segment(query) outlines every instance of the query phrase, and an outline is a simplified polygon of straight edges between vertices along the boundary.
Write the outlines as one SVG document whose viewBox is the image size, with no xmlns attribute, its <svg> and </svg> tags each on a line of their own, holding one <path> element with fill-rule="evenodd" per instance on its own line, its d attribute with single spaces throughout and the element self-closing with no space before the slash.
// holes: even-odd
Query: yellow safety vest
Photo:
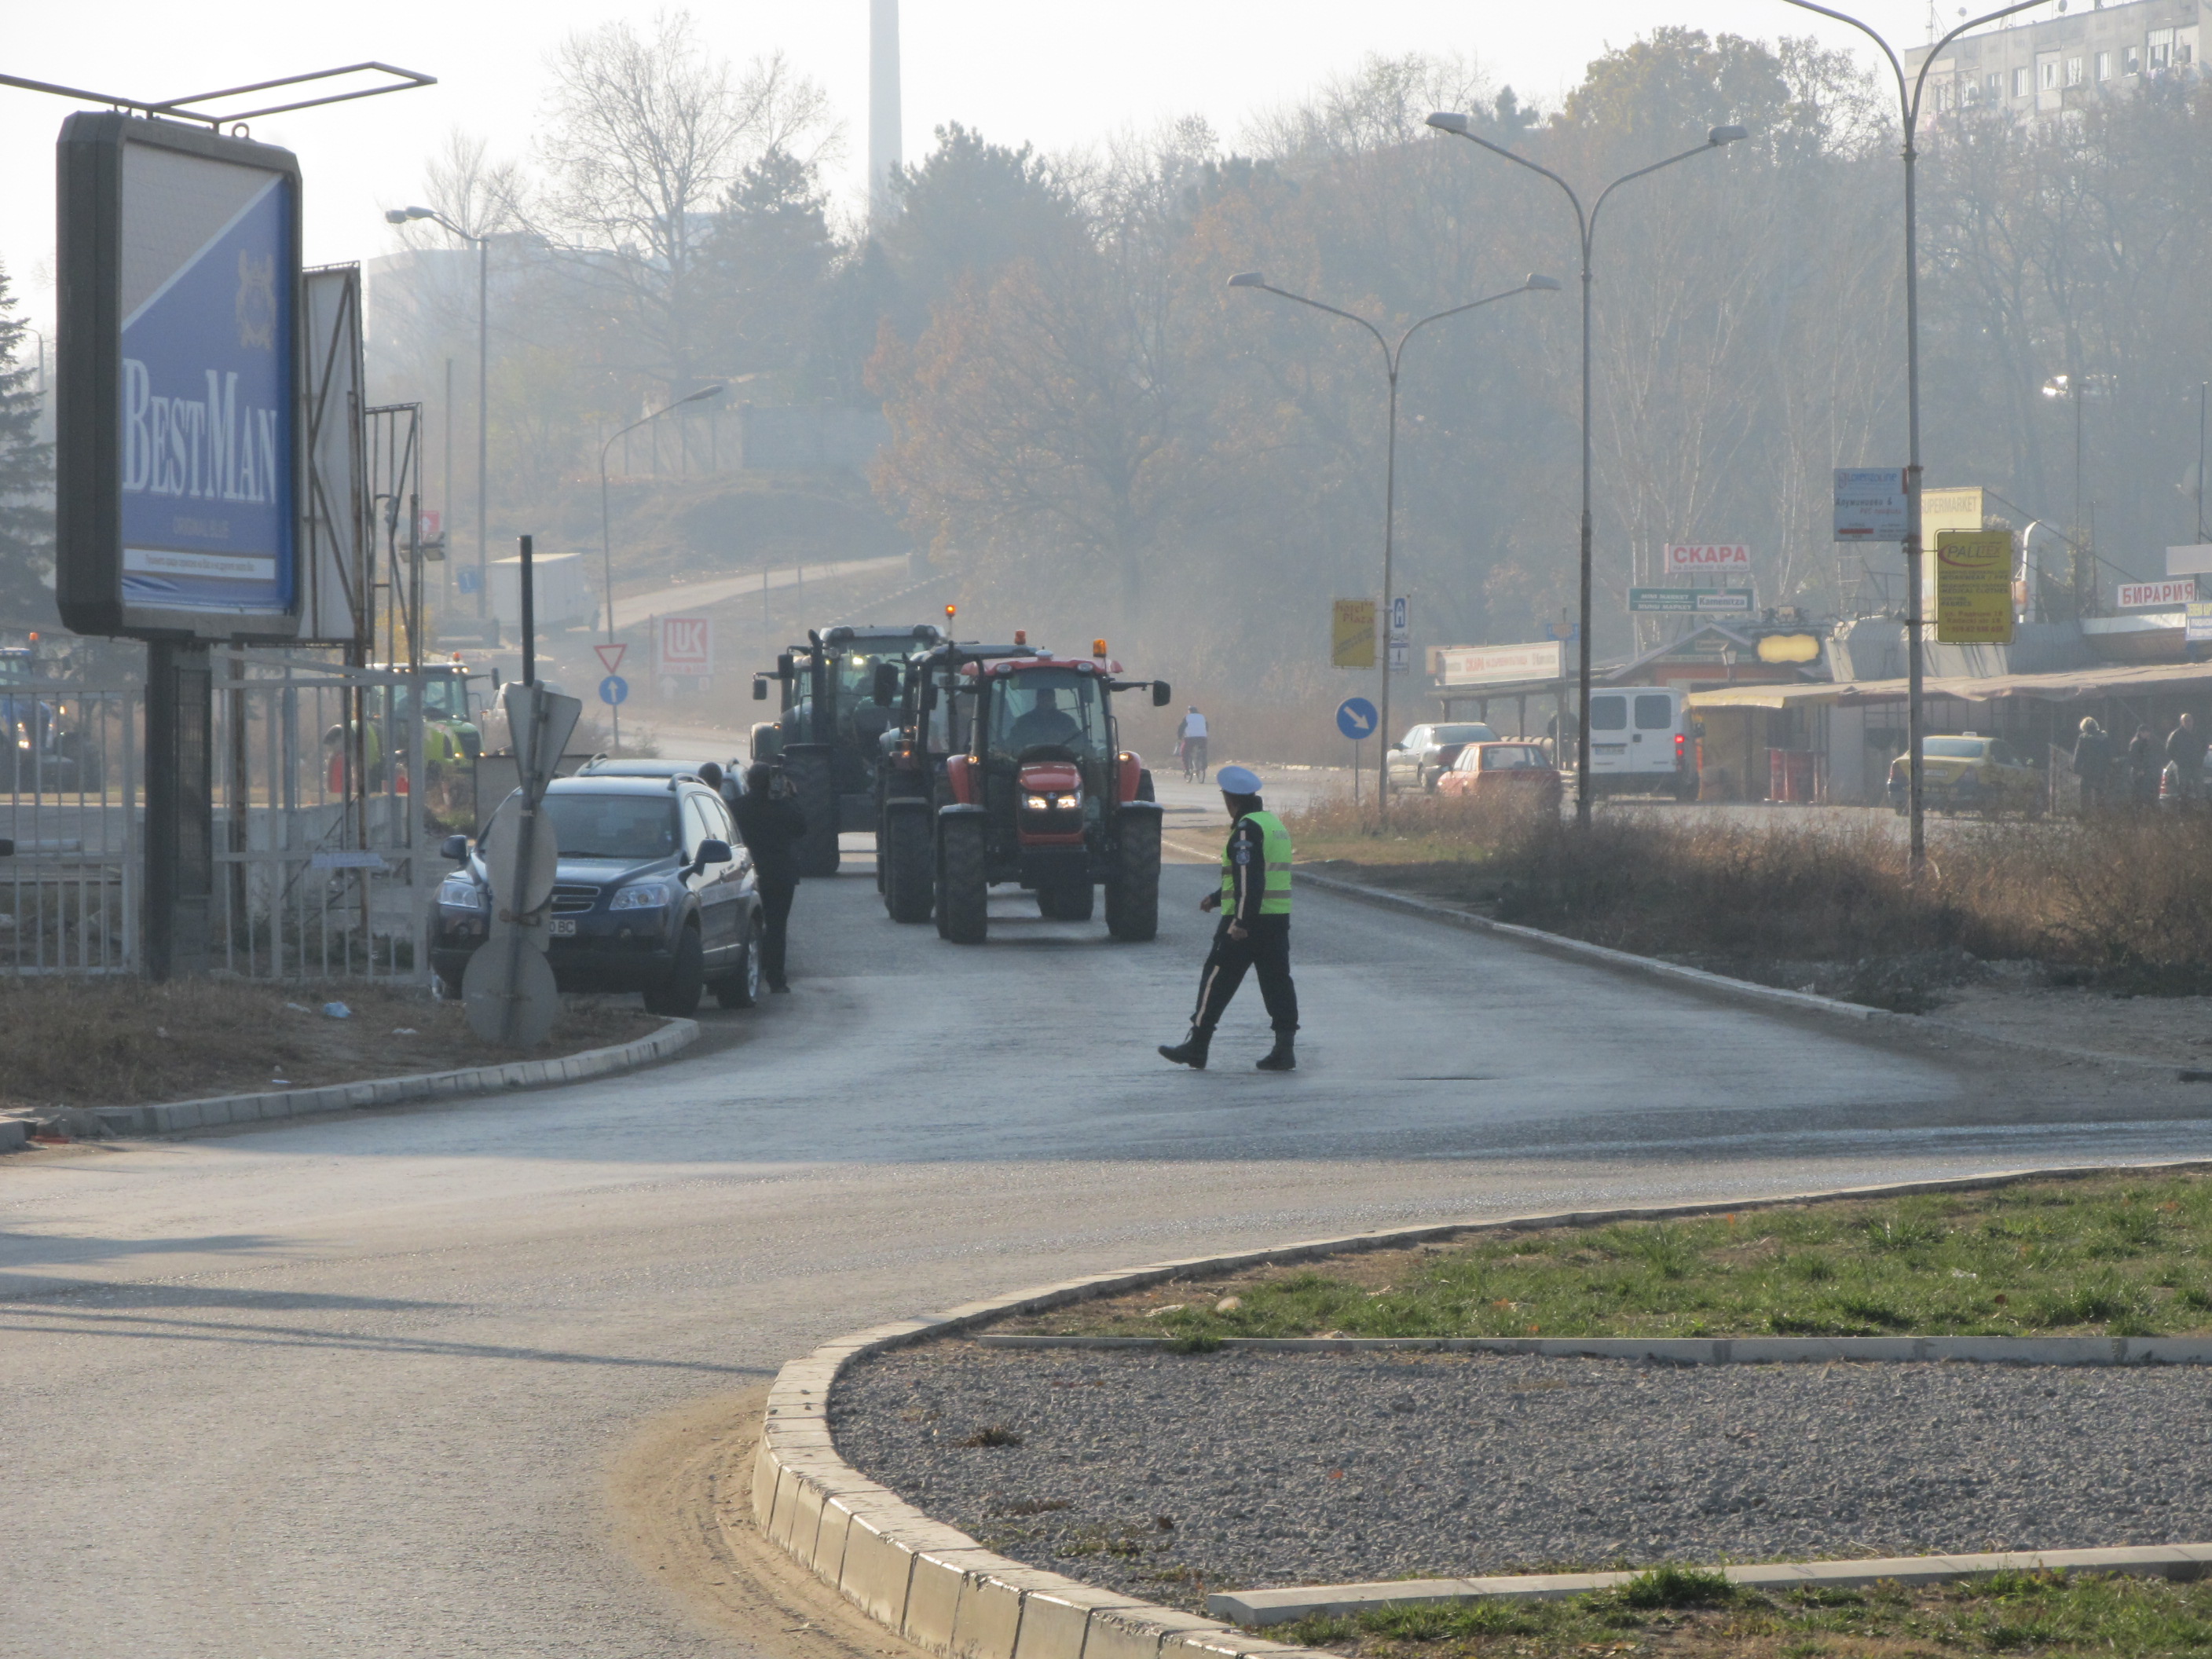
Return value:
<svg viewBox="0 0 2212 1659">
<path fill-rule="evenodd" d="M 1291 906 L 1291 866 L 1294 848 L 1287 831 L 1274 815 L 1263 811 L 1247 814 L 1245 817 L 1262 829 L 1264 869 L 1261 914 L 1264 915 L 1289 915 Z M 1223 871 L 1221 897 L 1224 912 L 1231 911 L 1235 901 L 1235 872 L 1226 844 L 1220 859 Z"/>
</svg>

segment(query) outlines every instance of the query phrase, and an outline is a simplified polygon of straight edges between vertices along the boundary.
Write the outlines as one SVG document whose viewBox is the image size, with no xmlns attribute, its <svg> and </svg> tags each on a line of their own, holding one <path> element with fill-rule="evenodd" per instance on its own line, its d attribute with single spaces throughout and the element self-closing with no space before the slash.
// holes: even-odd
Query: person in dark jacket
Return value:
<svg viewBox="0 0 2212 1659">
<path fill-rule="evenodd" d="M 2135 805 L 2155 807 L 2159 791 L 2159 776 L 2163 766 L 2154 731 L 2149 725 L 2140 725 L 2127 750 L 2130 791 Z"/>
<path fill-rule="evenodd" d="M 2177 765 L 2177 799 L 2183 802 L 2195 802 L 2202 798 L 2207 740 L 2197 729 L 2191 713 L 2181 713 L 2176 727 L 2168 736 L 2166 747 L 2166 758 Z"/>
<path fill-rule="evenodd" d="M 2081 807 L 2086 812 L 2108 805 L 2113 757 L 2110 739 L 2094 717 L 2084 717 L 2080 723 L 2079 732 L 2072 757 L 2072 769 L 2079 782 Z"/>
<path fill-rule="evenodd" d="M 750 852 L 763 904 L 764 932 L 762 945 L 762 975 L 772 992 L 787 993 L 786 966 L 787 923 L 799 877 L 795 848 L 806 831 L 805 817 L 791 797 L 788 780 L 763 761 L 747 768 L 745 789 L 733 808 L 733 817 L 741 836 Z"/>
<path fill-rule="evenodd" d="M 1213 1031 L 1249 970 L 1255 971 L 1275 1040 L 1269 1053 L 1255 1063 L 1258 1069 L 1284 1073 L 1296 1069 L 1294 1042 L 1299 1015 L 1289 957 L 1292 847 L 1281 821 L 1264 810 L 1259 776 L 1242 766 L 1227 766 L 1216 774 L 1233 827 L 1223 854 L 1221 888 L 1206 895 L 1199 908 L 1222 914 L 1202 974 L 1198 1004 L 1184 1042 L 1158 1047 L 1162 1057 L 1200 1071 L 1206 1068 Z"/>
</svg>

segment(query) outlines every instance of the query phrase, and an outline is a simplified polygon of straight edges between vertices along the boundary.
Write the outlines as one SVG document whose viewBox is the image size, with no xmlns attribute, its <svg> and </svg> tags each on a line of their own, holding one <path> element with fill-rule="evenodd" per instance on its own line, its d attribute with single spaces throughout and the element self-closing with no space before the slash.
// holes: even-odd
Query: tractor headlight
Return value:
<svg viewBox="0 0 2212 1659">
<path fill-rule="evenodd" d="M 627 886 L 617 891 L 609 907 L 611 910 L 621 911 L 663 908 L 667 902 L 667 890 L 663 884 L 656 882 Z"/>
<path fill-rule="evenodd" d="M 486 908 L 483 890 L 474 881 L 464 877 L 456 876 L 447 878 L 437 890 L 437 902 L 441 907 L 466 910 L 481 910 Z"/>
<path fill-rule="evenodd" d="M 1028 810 L 1037 811 L 1076 810 L 1081 804 L 1081 795 L 1079 792 L 1048 794 L 1033 793 L 1025 797 L 1025 805 Z"/>
</svg>

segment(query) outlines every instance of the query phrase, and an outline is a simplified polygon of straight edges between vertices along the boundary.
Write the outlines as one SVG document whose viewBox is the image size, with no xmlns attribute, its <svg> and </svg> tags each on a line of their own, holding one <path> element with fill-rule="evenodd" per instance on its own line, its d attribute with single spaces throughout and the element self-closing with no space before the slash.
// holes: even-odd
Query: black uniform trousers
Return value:
<svg viewBox="0 0 2212 1659">
<path fill-rule="evenodd" d="M 1200 1030 L 1210 1031 L 1216 1026 L 1249 970 L 1255 972 L 1271 1024 L 1277 1034 L 1287 1036 L 1299 1029 L 1297 995 L 1290 966 L 1288 915 L 1261 915 L 1248 926 L 1248 936 L 1241 941 L 1229 937 L 1230 919 L 1219 921 L 1202 973 L 1199 1000 L 1192 1024 Z"/>
<path fill-rule="evenodd" d="M 770 988 L 779 988 L 785 985 L 787 924 L 797 882 L 764 879 L 758 884 L 763 915 L 761 968 L 763 980 Z"/>
</svg>

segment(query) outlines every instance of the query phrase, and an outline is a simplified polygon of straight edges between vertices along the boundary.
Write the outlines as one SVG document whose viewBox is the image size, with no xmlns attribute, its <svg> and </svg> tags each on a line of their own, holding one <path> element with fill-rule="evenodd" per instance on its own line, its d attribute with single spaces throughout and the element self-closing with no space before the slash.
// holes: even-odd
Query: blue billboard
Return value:
<svg viewBox="0 0 2212 1659">
<path fill-rule="evenodd" d="M 58 403 L 58 590 L 64 620 L 81 631 L 159 637 L 286 639 L 298 629 L 298 417 L 299 170 L 289 151 L 174 124 L 113 115 L 75 115 L 65 124 L 62 148 L 63 368 Z"/>
</svg>

